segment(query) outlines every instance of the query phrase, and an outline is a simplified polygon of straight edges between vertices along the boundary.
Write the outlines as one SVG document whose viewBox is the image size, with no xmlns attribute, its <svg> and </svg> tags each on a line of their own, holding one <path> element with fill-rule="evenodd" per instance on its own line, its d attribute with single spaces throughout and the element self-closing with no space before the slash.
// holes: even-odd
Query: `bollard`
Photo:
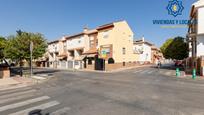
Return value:
<svg viewBox="0 0 204 115">
<path fill-rule="evenodd" d="M 196 69 L 194 67 L 192 74 L 192 79 L 196 79 Z"/>
<path fill-rule="evenodd" d="M 176 77 L 180 77 L 180 72 L 179 68 L 176 68 Z"/>
</svg>

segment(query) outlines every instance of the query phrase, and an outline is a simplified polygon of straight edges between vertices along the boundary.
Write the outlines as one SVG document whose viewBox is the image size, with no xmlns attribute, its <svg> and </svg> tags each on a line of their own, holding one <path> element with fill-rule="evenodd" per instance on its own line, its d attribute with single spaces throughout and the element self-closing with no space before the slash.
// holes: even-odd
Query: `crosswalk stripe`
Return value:
<svg viewBox="0 0 204 115">
<path fill-rule="evenodd" d="M 0 99 L 13 97 L 16 96 L 22 95 L 35 92 L 37 91 L 34 89 L 31 90 L 20 92 L 9 94 L 4 95 L 0 96 Z"/>
<path fill-rule="evenodd" d="M 18 90 L 18 92 L 28 90 L 32 88 L 30 87 L 24 87 L 26 88 L 15 89 L 3 91 L 0 91 L 0 95 L 11 93 L 17 92 Z"/>
<path fill-rule="evenodd" d="M 29 108 L 24 110 L 9 114 L 10 115 L 28 115 L 29 112 L 33 110 L 39 109 L 43 110 L 51 107 L 56 105 L 61 104 L 57 101 L 52 101 L 41 105 Z"/>
<path fill-rule="evenodd" d="M 37 102 L 45 100 L 51 98 L 47 96 L 41 96 L 43 97 L 33 98 L 35 99 L 30 99 L 25 101 L 12 104 L 0 107 L 0 112 L 5 111 L 10 109 L 14 109 L 15 108 L 20 107 L 31 104 Z"/>
<path fill-rule="evenodd" d="M 141 73 L 142 74 L 148 72 L 150 70 L 145 70 L 139 73 Z"/>
<path fill-rule="evenodd" d="M 133 73 L 138 73 L 144 70 L 137 70 Z"/>
<path fill-rule="evenodd" d="M 164 74 L 166 75 L 171 75 L 171 72 L 169 71 Z"/>
<path fill-rule="evenodd" d="M 6 99 L 2 99 L 0 102 L 0 104 L 2 104 L 10 102 L 17 100 L 18 100 L 31 97 L 35 95 L 33 94 L 25 94 L 27 95 L 22 95 L 9 98 Z"/>
<path fill-rule="evenodd" d="M 65 107 L 63 108 L 58 110 L 54 112 L 53 112 L 50 114 L 48 115 L 63 115 L 67 113 L 70 109 L 69 107 Z"/>
<path fill-rule="evenodd" d="M 152 70 L 146 73 L 150 74 L 154 72 L 154 71 L 155 70 Z"/>
<path fill-rule="evenodd" d="M 3 91 L 15 89 L 25 88 L 27 85 L 16 85 L 18 86 L 14 86 L 5 88 L 1 88 L 0 91 Z"/>
</svg>

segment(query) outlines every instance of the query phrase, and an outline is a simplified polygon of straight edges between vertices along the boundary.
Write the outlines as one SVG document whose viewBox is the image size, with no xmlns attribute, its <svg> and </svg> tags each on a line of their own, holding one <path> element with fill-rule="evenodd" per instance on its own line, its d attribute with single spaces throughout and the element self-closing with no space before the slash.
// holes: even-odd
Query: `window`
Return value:
<svg viewBox="0 0 204 115">
<path fill-rule="evenodd" d="M 98 39 L 96 39 L 96 46 L 98 46 Z"/>
<path fill-rule="evenodd" d="M 124 48 L 122 48 L 122 54 L 125 55 L 126 53 L 126 49 Z"/>
<path fill-rule="evenodd" d="M 65 41 L 63 44 L 63 48 L 65 52 L 66 51 L 67 45 Z"/>
<path fill-rule="evenodd" d="M 91 36 L 90 39 L 89 43 L 90 41 L 90 48 L 93 48 L 95 44 L 95 41 L 93 40 L 95 40 L 93 36 Z"/>
<path fill-rule="evenodd" d="M 108 38 L 109 36 L 109 31 L 104 31 L 103 34 L 103 38 Z"/>
</svg>

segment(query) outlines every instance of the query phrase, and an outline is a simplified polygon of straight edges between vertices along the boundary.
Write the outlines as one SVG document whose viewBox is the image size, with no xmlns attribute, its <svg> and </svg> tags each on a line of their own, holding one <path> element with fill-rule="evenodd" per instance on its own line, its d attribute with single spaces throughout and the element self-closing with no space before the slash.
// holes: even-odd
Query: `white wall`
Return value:
<svg viewBox="0 0 204 115">
<path fill-rule="evenodd" d="M 198 9 L 198 34 L 204 34 L 204 7 L 202 7 Z"/>
<path fill-rule="evenodd" d="M 79 37 L 67 40 L 67 49 L 73 49 L 83 47 L 85 47 L 85 40 L 83 36 L 81 36 Z"/>
<path fill-rule="evenodd" d="M 59 49 L 59 43 L 52 43 L 54 44 L 49 44 L 48 47 L 49 52 L 53 52 L 57 51 L 58 53 Z"/>
<path fill-rule="evenodd" d="M 204 35 L 201 35 L 197 37 L 197 56 L 204 56 Z"/>
<path fill-rule="evenodd" d="M 151 47 L 145 44 L 143 44 L 143 47 L 144 51 L 142 55 L 140 55 L 140 59 L 143 61 L 147 61 L 151 62 Z"/>
<path fill-rule="evenodd" d="M 151 47 L 149 45 L 145 44 L 143 44 L 137 45 L 139 44 L 133 46 L 133 50 L 138 50 L 136 52 L 139 53 L 139 60 L 137 61 L 143 61 L 141 62 L 147 61 L 151 62 Z M 142 53 L 138 52 L 139 50 L 142 51 L 144 52 Z"/>
</svg>

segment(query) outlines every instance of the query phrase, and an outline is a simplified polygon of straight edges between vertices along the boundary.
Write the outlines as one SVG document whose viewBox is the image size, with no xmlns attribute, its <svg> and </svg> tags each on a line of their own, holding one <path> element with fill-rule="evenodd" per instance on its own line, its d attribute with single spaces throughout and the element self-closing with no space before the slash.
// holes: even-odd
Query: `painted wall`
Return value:
<svg viewBox="0 0 204 115">
<path fill-rule="evenodd" d="M 198 9 L 198 34 L 204 34 L 204 7 L 202 7 Z"/>
<path fill-rule="evenodd" d="M 138 50 L 136 51 L 142 50 L 143 52 L 139 54 L 139 58 L 138 61 L 142 61 L 143 62 L 147 61 L 151 62 L 151 46 L 150 46 L 146 44 L 141 44 L 139 45 L 137 44 L 133 46 L 134 50 Z"/>
<path fill-rule="evenodd" d="M 99 46 L 104 45 L 112 44 L 113 48 L 113 57 L 116 63 L 129 62 L 137 61 L 138 60 L 138 56 L 137 54 L 133 54 L 133 35 L 134 35 L 132 31 L 126 21 L 120 21 L 122 22 L 118 22 L 114 23 L 114 28 L 110 29 L 107 29 L 109 30 L 108 32 L 108 36 L 107 38 L 103 38 L 103 35 L 105 31 L 106 31 L 108 30 L 102 30 L 104 31 L 99 31 L 98 36 L 98 40 Z M 125 48 L 125 54 L 123 54 L 122 49 Z"/>
<path fill-rule="evenodd" d="M 134 54 L 133 51 L 133 37 L 134 35 L 131 29 L 127 23 L 126 21 L 121 21 L 123 22 L 114 23 L 115 28 L 114 29 L 114 35 L 115 39 L 114 40 L 115 45 L 113 45 L 113 55 L 118 62 L 128 62 L 132 61 L 130 62 L 137 61 L 139 57 L 139 55 L 138 54 Z M 125 48 L 126 49 L 126 53 L 125 56 L 122 52 L 122 48 Z"/>
<path fill-rule="evenodd" d="M 85 47 L 85 41 L 84 36 L 80 36 L 75 38 L 69 39 L 67 41 L 67 49 L 73 49 L 78 48 Z"/>
<path fill-rule="evenodd" d="M 197 37 L 197 56 L 204 56 L 204 35 L 201 35 Z"/>
<path fill-rule="evenodd" d="M 52 43 L 54 44 L 49 44 L 48 47 L 48 51 L 51 52 L 56 52 L 54 51 L 58 52 L 59 50 L 59 43 Z"/>
</svg>

